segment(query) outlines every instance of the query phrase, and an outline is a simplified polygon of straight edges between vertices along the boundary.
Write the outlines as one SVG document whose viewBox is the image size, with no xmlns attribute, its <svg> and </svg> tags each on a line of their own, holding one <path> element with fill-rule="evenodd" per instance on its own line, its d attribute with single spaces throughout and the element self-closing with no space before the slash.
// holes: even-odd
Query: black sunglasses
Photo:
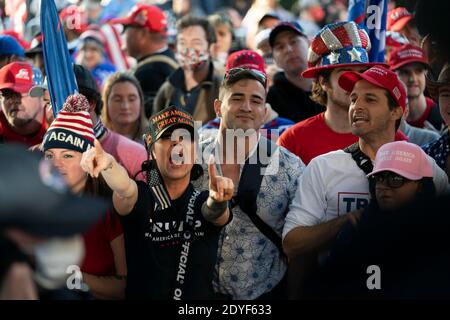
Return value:
<svg viewBox="0 0 450 320">
<path fill-rule="evenodd" d="M 252 78 L 256 80 L 261 83 L 266 89 L 267 85 L 267 78 L 266 74 L 258 70 L 253 69 L 241 68 L 237 67 L 239 68 L 234 68 L 230 69 L 225 73 L 224 77 L 224 81 L 227 82 L 231 80 L 235 82 L 239 81 L 237 80 Z"/>
<path fill-rule="evenodd" d="M 382 183 L 390 188 L 398 188 L 402 187 L 405 183 L 411 181 L 411 180 L 399 175 L 392 172 L 382 172 L 374 175 L 370 176 L 370 179 L 376 183 Z"/>
</svg>

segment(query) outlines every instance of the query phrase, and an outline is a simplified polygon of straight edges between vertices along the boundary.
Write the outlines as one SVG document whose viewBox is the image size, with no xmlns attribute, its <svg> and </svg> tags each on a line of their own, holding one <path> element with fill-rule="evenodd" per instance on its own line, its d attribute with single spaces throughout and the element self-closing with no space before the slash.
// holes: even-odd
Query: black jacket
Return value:
<svg viewBox="0 0 450 320">
<path fill-rule="evenodd" d="M 271 106 L 279 115 L 281 117 L 287 118 L 295 122 L 299 122 L 325 111 L 325 107 L 311 100 L 310 96 L 311 92 L 306 92 L 297 87 L 288 80 L 283 72 L 278 72 L 273 79 L 273 84 L 268 91 L 267 101 Z"/>
<path fill-rule="evenodd" d="M 450 225 L 450 199 L 449 194 L 438 198 L 421 197 L 416 202 L 394 211 L 381 211 L 369 206 L 362 215 L 357 230 L 350 223 L 343 227 L 335 242 L 329 255 L 320 271 L 312 278 L 307 290 L 310 297 L 331 298 L 406 298 L 410 299 L 439 298 L 450 298 L 450 276 L 448 272 L 450 265 L 449 229 Z M 366 282 L 373 272 L 368 272 L 367 268 L 374 265 L 380 268 L 381 289 L 375 289 L 369 290 Z"/>
<path fill-rule="evenodd" d="M 151 54 L 140 59 L 134 73 L 135 76 L 139 81 L 144 94 L 144 101 L 146 116 L 147 118 L 151 116 L 152 112 L 153 104 L 154 99 L 159 89 L 169 76 L 177 67 L 173 52 L 169 48 L 164 51 L 159 53 Z"/>
</svg>

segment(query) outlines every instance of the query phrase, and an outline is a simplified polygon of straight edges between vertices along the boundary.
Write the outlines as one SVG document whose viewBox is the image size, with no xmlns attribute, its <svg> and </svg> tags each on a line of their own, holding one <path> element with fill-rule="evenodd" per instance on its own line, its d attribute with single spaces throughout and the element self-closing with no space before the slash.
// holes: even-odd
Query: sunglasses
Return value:
<svg viewBox="0 0 450 320">
<path fill-rule="evenodd" d="M 412 180 L 410 180 L 397 174 L 390 172 L 384 172 L 370 176 L 370 179 L 376 183 L 381 183 L 389 187 L 390 188 L 399 188 L 401 187 L 406 183 Z"/>
<path fill-rule="evenodd" d="M 266 74 L 258 70 L 253 69 L 241 68 L 233 68 L 228 70 L 225 74 L 224 78 L 224 82 L 226 82 L 231 81 L 236 82 L 242 79 L 247 79 L 252 78 L 256 80 L 261 83 L 266 89 L 267 85 L 267 78 Z"/>
</svg>

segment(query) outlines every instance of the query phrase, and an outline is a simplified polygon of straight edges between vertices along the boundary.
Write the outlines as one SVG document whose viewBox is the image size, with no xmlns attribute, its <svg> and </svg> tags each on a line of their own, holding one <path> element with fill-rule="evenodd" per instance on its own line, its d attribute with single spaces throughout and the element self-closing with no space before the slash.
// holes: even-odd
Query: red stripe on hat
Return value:
<svg viewBox="0 0 450 320">
<path fill-rule="evenodd" d="M 351 39 L 346 29 L 345 30 L 345 25 L 343 25 L 338 27 L 333 30 L 333 33 L 341 43 L 344 48 L 349 46 L 353 46 L 352 40 Z"/>
<path fill-rule="evenodd" d="M 317 36 L 313 41 L 311 45 L 311 48 L 316 54 L 321 56 L 324 55 L 329 52 L 329 50 L 327 46 L 325 44 L 323 40 L 320 36 Z"/>
<path fill-rule="evenodd" d="M 94 141 L 93 136 L 93 131 L 88 129 L 85 129 L 77 127 L 72 126 L 66 123 L 63 123 L 59 124 L 52 124 L 52 127 L 49 129 L 58 128 L 66 129 L 70 131 L 76 130 L 77 131 L 86 132 L 84 133 L 87 133 L 82 135 L 92 142 Z M 74 133 L 76 133 L 75 131 Z"/>
<path fill-rule="evenodd" d="M 90 115 L 86 113 L 78 112 L 71 112 L 63 111 L 61 110 L 58 114 L 64 115 L 69 117 L 73 117 L 74 116 L 86 118 L 88 120 L 92 121 Z"/>
<path fill-rule="evenodd" d="M 358 30 L 359 35 L 361 40 L 362 46 L 362 48 L 367 48 L 368 46 L 369 41 L 366 35 L 366 33 L 361 30 Z"/>
<path fill-rule="evenodd" d="M 59 118 L 55 119 L 55 123 L 75 123 L 80 125 L 81 126 L 89 128 L 93 130 L 93 126 L 92 126 L 91 122 L 86 122 L 81 120 L 73 119 L 57 119 Z"/>
</svg>

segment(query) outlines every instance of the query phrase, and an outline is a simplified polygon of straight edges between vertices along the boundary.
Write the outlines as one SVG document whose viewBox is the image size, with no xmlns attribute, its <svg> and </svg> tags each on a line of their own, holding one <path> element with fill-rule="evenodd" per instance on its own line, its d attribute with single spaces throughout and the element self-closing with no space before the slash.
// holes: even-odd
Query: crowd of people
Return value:
<svg viewBox="0 0 450 320">
<path fill-rule="evenodd" d="M 448 3 L 421 0 L 409 8 L 388 2 L 385 62 L 369 61 L 371 42 L 367 30 L 347 18 L 347 1 L 304 0 L 287 9 L 275 1 L 129 1 L 115 2 L 55 0 L 65 37 L 78 92 L 67 96 L 63 106 L 52 106 L 52 90 L 58 87 L 48 70 L 37 1 L 0 2 L 2 28 L 0 48 L 0 299 L 274 300 L 343 297 L 354 298 L 409 298 L 450 297 L 448 236 L 450 195 L 450 49 L 445 18 L 437 25 L 430 21 L 430 9 L 445 15 Z M 382 286 L 369 284 L 369 269 L 380 271 Z"/>
</svg>

